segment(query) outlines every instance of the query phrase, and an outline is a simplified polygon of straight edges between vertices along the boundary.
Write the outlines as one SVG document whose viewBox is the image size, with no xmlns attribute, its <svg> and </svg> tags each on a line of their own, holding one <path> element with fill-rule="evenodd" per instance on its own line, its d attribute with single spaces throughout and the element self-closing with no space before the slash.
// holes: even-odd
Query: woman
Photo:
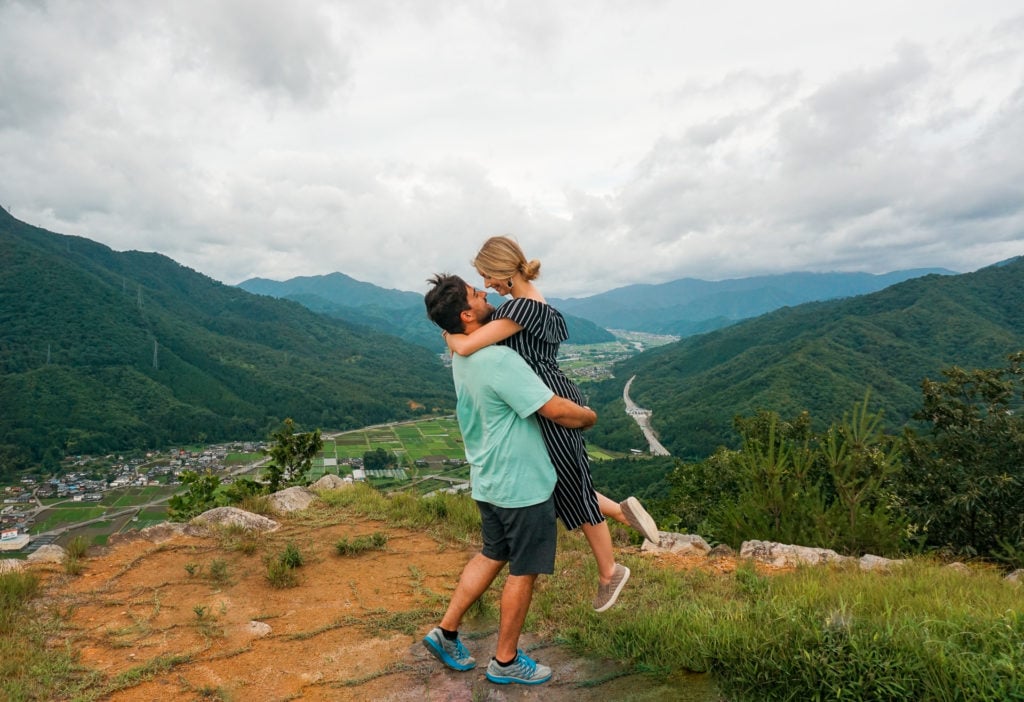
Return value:
<svg viewBox="0 0 1024 702">
<path fill-rule="evenodd" d="M 503 343 L 519 353 L 553 392 L 582 405 L 583 399 L 578 387 L 562 373 L 557 363 L 558 346 L 569 337 L 562 315 L 548 304 L 532 281 L 539 276 L 540 261 L 528 261 L 517 243 L 508 236 L 496 236 L 487 240 L 472 263 L 484 280 L 484 286 L 512 299 L 496 309 L 489 323 L 471 335 L 445 334 L 449 349 L 461 355 L 468 355 L 490 344 Z M 610 534 L 605 517 L 611 517 L 638 530 L 648 539 L 656 543 L 659 537 L 656 524 L 634 496 L 617 503 L 594 490 L 582 432 L 565 428 L 539 417 L 544 439 L 558 478 L 554 495 L 557 515 L 567 529 L 582 528 L 597 562 L 600 584 L 593 608 L 600 613 L 612 606 L 629 576 L 629 568 L 615 563 Z"/>
</svg>

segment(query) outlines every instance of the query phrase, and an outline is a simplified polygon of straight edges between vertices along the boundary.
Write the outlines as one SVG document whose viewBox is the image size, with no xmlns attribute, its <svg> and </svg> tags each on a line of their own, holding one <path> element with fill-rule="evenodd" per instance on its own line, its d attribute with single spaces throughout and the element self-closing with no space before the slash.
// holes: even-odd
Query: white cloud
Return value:
<svg viewBox="0 0 1024 702">
<path fill-rule="evenodd" d="M 772 3 L 728 2 L 558 3 L 272 0 L 28 2 L 0 2 L 0 202 L 31 224 L 100 241 L 117 249 L 154 250 L 230 284 L 255 275 L 277 279 L 338 271 L 384 286 L 419 291 L 430 272 L 473 273 L 468 262 L 487 235 L 511 232 L 543 266 L 542 288 L 551 296 L 588 294 L 635 282 L 659 282 L 685 276 L 717 278 L 794 270 L 888 270 L 929 265 L 967 271 L 1024 250 L 1024 14 L 1010 1 L 867 3 L 838 6 L 795 0 Z"/>
</svg>

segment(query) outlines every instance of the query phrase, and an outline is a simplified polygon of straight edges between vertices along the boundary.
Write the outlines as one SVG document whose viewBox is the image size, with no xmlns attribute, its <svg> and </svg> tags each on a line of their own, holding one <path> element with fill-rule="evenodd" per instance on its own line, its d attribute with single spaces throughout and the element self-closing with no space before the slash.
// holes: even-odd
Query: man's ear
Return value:
<svg viewBox="0 0 1024 702">
<path fill-rule="evenodd" d="M 472 309 L 467 309 L 460 312 L 460 318 L 464 326 L 467 322 L 471 322 L 475 321 L 475 316 Z"/>
</svg>

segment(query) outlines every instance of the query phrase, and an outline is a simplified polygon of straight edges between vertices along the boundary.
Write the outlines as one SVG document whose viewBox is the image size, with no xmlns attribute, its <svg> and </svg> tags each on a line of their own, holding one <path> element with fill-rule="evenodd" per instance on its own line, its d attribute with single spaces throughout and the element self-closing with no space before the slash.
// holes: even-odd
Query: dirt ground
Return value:
<svg viewBox="0 0 1024 702">
<path fill-rule="evenodd" d="M 718 700 L 712 681 L 701 675 L 662 683 L 618 670 L 611 662 L 581 659 L 538 635 L 525 635 L 520 646 L 556 671 L 552 681 L 542 686 L 497 686 L 485 680 L 483 668 L 495 646 L 494 616 L 466 620 L 462 635 L 482 665 L 466 673 L 450 671 L 430 656 L 420 642 L 453 590 L 460 571 L 475 551 L 443 546 L 425 534 L 390 528 L 367 519 L 329 526 L 283 518 L 280 530 L 263 536 L 256 550 L 225 542 L 224 537 L 175 535 L 167 539 L 127 541 L 87 556 L 81 574 L 68 577 L 60 566 L 48 566 L 48 593 L 61 611 L 69 613 L 69 640 L 83 665 L 121 683 L 106 699 L 116 702 L 151 702 L 155 700 L 223 700 L 253 702 L 295 700 L 390 700 L 394 701 L 475 700 Z M 297 587 L 275 588 L 268 581 L 265 557 L 281 552 L 292 543 L 304 557 Z M 735 568 L 734 560 L 644 554 L 668 568 L 707 568 L 726 573 Z M 355 556 L 339 557 L 334 544 L 377 532 L 387 532 L 387 547 Z"/>
</svg>

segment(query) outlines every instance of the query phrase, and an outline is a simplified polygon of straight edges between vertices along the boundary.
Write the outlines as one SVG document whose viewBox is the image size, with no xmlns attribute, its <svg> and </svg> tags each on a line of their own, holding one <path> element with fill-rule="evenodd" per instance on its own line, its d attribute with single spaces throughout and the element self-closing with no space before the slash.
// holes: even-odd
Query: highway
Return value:
<svg viewBox="0 0 1024 702">
<path fill-rule="evenodd" d="M 632 383 L 636 376 L 634 375 L 627 382 L 624 387 L 623 396 L 627 414 L 631 416 L 637 422 L 649 444 L 649 451 L 651 455 L 662 456 L 667 456 L 671 455 L 658 440 L 650 426 L 650 418 L 652 411 L 638 406 L 630 399 L 629 391 Z"/>
</svg>

